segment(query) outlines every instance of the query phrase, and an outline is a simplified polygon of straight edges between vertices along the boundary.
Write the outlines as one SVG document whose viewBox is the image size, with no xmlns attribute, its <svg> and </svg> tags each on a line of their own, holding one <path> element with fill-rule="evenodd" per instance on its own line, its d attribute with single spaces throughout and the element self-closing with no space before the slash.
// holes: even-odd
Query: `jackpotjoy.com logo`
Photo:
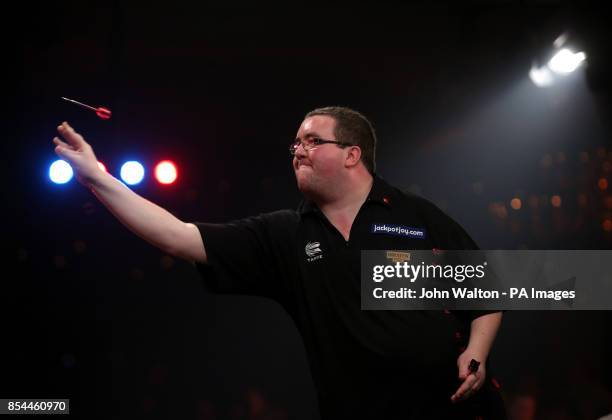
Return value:
<svg viewBox="0 0 612 420">
<path fill-rule="evenodd" d="M 425 233 L 425 229 L 421 228 L 411 227 L 398 225 L 388 224 L 384 223 L 380 224 L 375 223 L 371 225 L 371 233 L 376 234 L 385 234 L 399 236 L 409 237 L 413 238 L 424 239 L 426 235 Z"/>
</svg>

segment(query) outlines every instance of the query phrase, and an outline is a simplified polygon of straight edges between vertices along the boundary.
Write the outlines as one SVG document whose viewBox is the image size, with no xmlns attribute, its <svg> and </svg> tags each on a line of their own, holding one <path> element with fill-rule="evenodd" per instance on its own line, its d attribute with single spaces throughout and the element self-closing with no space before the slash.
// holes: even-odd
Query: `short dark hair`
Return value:
<svg viewBox="0 0 612 420">
<path fill-rule="evenodd" d="M 370 174 L 374 175 L 376 168 L 376 164 L 375 160 L 377 139 L 374 128 L 369 120 L 362 114 L 350 108 L 338 106 L 329 106 L 327 107 L 318 108 L 307 113 L 304 119 L 318 115 L 323 115 L 333 117 L 336 123 L 334 132 L 336 140 L 353 144 L 360 147 L 362 153 L 360 158 Z"/>
</svg>

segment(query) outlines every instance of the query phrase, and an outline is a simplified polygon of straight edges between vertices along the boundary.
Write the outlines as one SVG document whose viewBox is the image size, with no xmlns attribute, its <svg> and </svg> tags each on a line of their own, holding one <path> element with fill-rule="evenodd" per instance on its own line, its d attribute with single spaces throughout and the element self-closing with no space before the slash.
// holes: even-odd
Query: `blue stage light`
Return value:
<svg viewBox="0 0 612 420">
<path fill-rule="evenodd" d="M 66 161 L 62 160 L 56 160 L 50 165 L 49 172 L 49 177 L 51 181 L 57 184 L 64 184 L 70 181 L 73 177 L 74 173 L 71 167 Z"/>
<path fill-rule="evenodd" d="M 143 165 L 136 161 L 128 161 L 122 165 L 120 172 L 120 176 L 125 183 L 129 185 L 134 185 L 139 183 L 143 180 L 145 175 L 145 171 Z"/>
</svg>

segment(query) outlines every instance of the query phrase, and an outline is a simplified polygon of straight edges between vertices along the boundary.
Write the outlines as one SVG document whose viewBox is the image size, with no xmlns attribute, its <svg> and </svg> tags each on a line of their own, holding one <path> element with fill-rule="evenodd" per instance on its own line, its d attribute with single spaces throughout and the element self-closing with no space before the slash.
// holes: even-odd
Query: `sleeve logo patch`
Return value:
<svg viewBox="0 0 612 420">
<path fill-rule="evenodd" d="M 398 225 L 388 224 L 385 223 L 381 224 L 375 223 L 371 225 L 370 233 L 375 234 L 382 234 L 389 235 L 400 236 L 419 239 L 425 239 L 426 235 L 426 232 L 424 228 L 411 227 Z"/>
</svg>

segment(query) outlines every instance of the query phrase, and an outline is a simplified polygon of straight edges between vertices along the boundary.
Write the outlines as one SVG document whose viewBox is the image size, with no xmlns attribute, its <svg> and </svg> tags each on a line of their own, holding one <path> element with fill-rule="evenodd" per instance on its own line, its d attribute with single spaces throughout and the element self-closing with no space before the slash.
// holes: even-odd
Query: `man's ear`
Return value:
<svg viewBox="0 0 612 420">
<path fill-rule="evenodd" d="M 352 167 L 358 164 L 361 158 L 361 150 L 359 146 L 348 146 L 347 149 L 348 152 L 346 157 L 345 164 L 346 167 Z"/>
</svg>

